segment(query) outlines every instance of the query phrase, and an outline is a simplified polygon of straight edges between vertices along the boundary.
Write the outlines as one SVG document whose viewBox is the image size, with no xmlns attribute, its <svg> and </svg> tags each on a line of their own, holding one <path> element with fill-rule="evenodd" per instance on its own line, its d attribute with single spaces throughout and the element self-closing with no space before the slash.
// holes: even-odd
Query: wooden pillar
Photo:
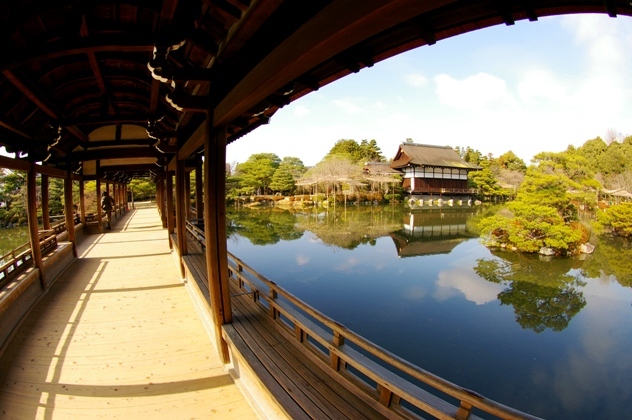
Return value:
<svg viewBox="0 0 632 420">
<path fill-rule="evenodd" d="M 72 243 L 73 249 L 73 254 L 76 259 L 77 255 L 76 238 L 75 231 L 74 216 L 74 212 L 72 184 L 72 173 L 68 170 L 64 179 L 64 197 L 65 215 L 66 227 L 68 235 L 68 241 Z"/>
<path fill-rule="evenodd" d="M 27 218 L 29 230 L 29 239 L 31 247 L 33 263 L 35 267 L 39 269 L 40 279 L 40 283 L 42 290 L 46 290 L 46 283 L 45 275 L 43 271 L 43 266 L 42 257 L 39 240 L 39 234 L 37 216 L 36 176 L 34 165 L 31 164 L 27 175 Z"/>
<path fill-rule="evenodd" d="M 165 197 L 166 193 L 165 188 L 165 176 L 161 175 L 157 180 L 157 192 L 156 194 L 157 204 L 161 218 L 163 228 L 167 228 L 165 213 L 166 213 L 165 206 Z"/>
<path fill-rule="evenodd" d="M 186 219 L 187 211 L 185 205 L 186 198 L 185 181 L 185 160 L 178 160 L 176 156 L 176 170 L 175 174 L 176 190 L 176 233 L 179 257 L 178 259 L 182 278 L 186 277 L 182 257 L 187 254 L 186 234 Z"/>
<path fill-rule="evenodd" d="M 155 189 L 156 187 L 156 204 L 160 217 L 161 215 L 161 220 L 163 220 L 163 229 L 165 226 L 164 227 L 164 222 L 163 215 L 164 217 L 164 212 L 162 208 L 162 187 L 163 180 L 162 182 L 162 177 L 158 177 L 156 180 Z"/>
<path fill-rule="evenodd" d="M 170 235 L 174 232 L 173 219 L 173 174 L 167 170 L 166 177 L 166 215 L 165 213 L 168 234 Z M 169 243 L 171 248 L 172 246 L 171 241 L 170 239 Z"/>
<path fill-rule="evenodd" d="M 191 206 L 190 204 L 191 186 L 190 173 L 185 170 L 184 173 L 184 196 L 183 196 L 185 208 L 186 219 L 189 219 L 191 214 L 190 210 Z"/>
<path fill-rule="evenodd" d="M 195 187 L 196 193 L 195 191 L 196 203 L 196 218 L 201 219 L 204 213 L 203 210 L 203 174 L 201 161 L 196 162 L 195 176 L 196 176 L 195 183 Z"/>
<path fill-rule="evenodd" d="M 97 208 L 97 220 L 99 233 L 103 233 L 102 215 L 102 211 L 100 203 L 101 203 L 101 182 L 100 178 L 97 177 L 96 182 L 96 191 L 97 199 L 96 197 L 97 204 L 96 202 Z"/>
<path fill-rule="evenodd" d="M 215 336 L 219 349 L 220 356 L 224 363 L 229 363 L 228 346 L 222 338 L 221 325 L 232 322 L 232 315 L 227 263 L 225 196 L 226 126 L 212 128 L 213 115 L 210 111 L 207 117 L 207 132 L 205 137 L 204 154 L 204 211 L 207 271 L 212 312 L 214 319 Z"/>
<path fill-rule="evenodd" d="M 81 223 L 85 225 L 86 220 L 85 203 L 85 188 L 84 181 L 82 178 L 79 185 L 80 201 L 80 217 Z"/>
<path fill-rule="evenodd" d="M 46 230 L 51 229 L 50 217 L 49 212 L 49 179 L 48 175 L 41 174 L 41 200 L 43 228 Z"/>
</svg>

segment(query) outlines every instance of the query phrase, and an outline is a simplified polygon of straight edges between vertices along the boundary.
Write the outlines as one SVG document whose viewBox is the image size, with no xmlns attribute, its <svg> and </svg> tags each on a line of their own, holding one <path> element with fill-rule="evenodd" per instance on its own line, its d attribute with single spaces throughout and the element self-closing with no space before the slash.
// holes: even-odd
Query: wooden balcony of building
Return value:
<svg viewBox="0 0 632 420">
<path fill-rule="evenodd" d="M 257 418 L 255 413 L 226 370 L 194 309 L 181 278 L 173 262 L 166 235 L 154 206 L 126 212 L 115 223 L 113 230 L 105 234 L 87 236 L 78 246 L 79 257 L 60 275 L 25 319 L 2 354 L 0 362 L 0 417 L 12 419 L 87 418 Z"/>
</svg>

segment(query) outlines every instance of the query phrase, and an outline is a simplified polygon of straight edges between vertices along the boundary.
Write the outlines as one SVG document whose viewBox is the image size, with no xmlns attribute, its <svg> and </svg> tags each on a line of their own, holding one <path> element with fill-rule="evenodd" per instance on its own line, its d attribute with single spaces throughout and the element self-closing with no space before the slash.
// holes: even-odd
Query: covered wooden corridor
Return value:
<svg viewBox="0 0 632 420">
<path fill-rule="evenodd" d="M 93 406 L 105 417 L 207 417 L 254 416 L 223 369 L 240 357 L 243 372 L 250 367 L 270 400 L 280 401 L 290 394 L 297 407 L 304 384 L 320 384 L 320 375 L 311 381 L 271 362 L 266 372 L 281 372 L 272 382 L 262 368 L 261 347 L 284 356 L 308 357 L 315 365 L 292 364 L 309 376 L 314 365 L 387 417 L 472 419 L 481 410 L 501 418 L 530 418 L 401 361 L 285 293 L 278 285 L 251 272 L 227 252 L 225 206 L 226 146 L 268 122 L 279 109 L 320 88 L 395 55 L 482 28 L 562 14 L 585 13 L 632 16 L 632 4 L 626 0 L 538 0 L 501 2 L 486 0 L 321 0 L 317 1 L 253 0 L 56 0 L 8 0 L 0 3 L 4 55 L 0 68 L 0 167 L 25 173 L 30 249 L 20 261 L 26 274 L 6 271 L 0 285 L 0 413 L 11 418 L 94 417 L 95 412 L 78 412 Z M 85 212 L 84 181 L 96 181 L 96 198 L 111 187 L 119 212 L 126 208 L 130 180 L 141 177 L 155 181 L 158 209 L 140 209 L 122 217 L 116 230 L 103 234 L 101 210 L 92 221 Z M 73 182 L 79 182 L 80 223 L 100 233 L 79 242 L 70 210 L 66 212 L 67 241 L 42 255 L 43 232 L 48 230 L 49 177 L 64 179 L 64 208 L 73 209 Z M 187 240 L 192 170 L 195 171 L 195 219 L 204 219 L 199 249 Z M 263 325 L 266 319 L 259 342 L 248 341 L 247 325 Z M 298 350 L 282 355 L 281 337 Z M 435 391 L 447 394 L 447 400 L 435 401 Z M 49 290 L 59 270 L 71 265 Z M 37 227 L 38 211 L 43 216 L 43 231 Z M 316 409 L 302 416 L 322 418 Z M 413 385 L 402 377 L 411 377 L 423 385 Z"/>
<path fill-rule="evenodd" d="M 155 206 L 128 211 L 107 234 L 87 236 L 78 246 L 79 257 L 57 280 L 23 324 L 0 361 L 0 417 L 13 419 L 94 418 L 256 418 L 255 414 L 227 372 L 195 310 L 172 258 L 167 239 Z"/>
</svg>

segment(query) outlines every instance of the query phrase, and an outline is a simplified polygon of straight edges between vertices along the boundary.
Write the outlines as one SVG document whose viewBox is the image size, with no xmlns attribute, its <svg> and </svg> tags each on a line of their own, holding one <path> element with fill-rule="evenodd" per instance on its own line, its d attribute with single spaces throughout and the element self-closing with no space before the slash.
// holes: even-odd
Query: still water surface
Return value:
<svg viewBox="0 0 632 420">
<path fill-rule="evenodd" d="M 548 419 L 609 419 L 626 417 L 632 400 L 632 249 L 625 243 L 602 238 L 595 253 L 586 259 L 573 258 L 544 261 L 539 258 L 504 252 L 491 252 L 477 241 L 476 221 L 498 209 L 478 207 L 462 210 L 448 208 L 411 210 L 403 206 L 316 209 L 299 212 L 276 209 L 228 210 L 229 251 L 294 295 L 377 344 L 427 370 L 505 404 Z"/>
</svg>

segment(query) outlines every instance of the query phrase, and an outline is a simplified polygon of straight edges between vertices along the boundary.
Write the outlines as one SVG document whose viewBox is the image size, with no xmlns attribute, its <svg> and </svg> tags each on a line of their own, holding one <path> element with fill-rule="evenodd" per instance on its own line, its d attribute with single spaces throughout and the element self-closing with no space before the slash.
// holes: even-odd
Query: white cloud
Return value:
<svg viewBox="0 0 632 420">
<path fill-rule="evenodd" d="M 429 81 L 425 76 L 419 73 L 410 73 L 412 74 L 407 74 L 405 77 L 405 82 L 409 85 L 414 86 L 412 87 L 422 88 L 428 85 Z"/>
<path fill-rule="evenodd" d="M 346 98 L 344 99 L 340 99 L 334 100 L 332 101 L 334 105 L 335 105 L 344 111 L 350 114 L 357 114 L 361 112 L 362 108 L 359 106 L 355 104 L 353 99 Z"/>
<path fill-rule="evenodd" d="M 297 105 L 294 110 L 294 115 L 299 117 L 307 115 L 310 113 L 310 110 L 307 108 L 303 106 L 299 105 Z"/>
<path fill-rule="evenodd" d="M 557 80 L 553 74 L 543 69 L 536 69 L 528 72 L 523 79 L 518 84 L 518 93 L 521 100 L 528 105 L 536 105 L 539 101 L 543 99 L 555 105 L 564 105 L 568 103 L 568 96 L 564 89 L 564 85 L 561 81 Z"/>
<path fill-rule="evenodd" d="M 434 79 L 436 86 L 436 92 L 441 103 L 448 106 L 463 110 L 477 110 L 489 108 L 494 109 L 499 107 L 514 106 L 516 101 L 508 90 L 505 80 L 486 73 L 479 73 L 462 80 L 458 80 L 447 74 L 438 74 Z"/>
<path fill-rule="evenodd" d="M 387 108 L 386 104 L 383 102 L 379 100 L 373 104 L 373 108 L 379 110 L 383 110 Z"/>
<path fill-rule="evenodd" d="M 590 109 L 592 119 L 607 121 L 615 118 L 622 108 L 626 108 L 632 99 L 632 86 L 629 80 L 629 68 L 632 63 L 632 54 L 628 46 L 632 43 L 632 20 L 626 17 L 619 18 L 615 21 L 595 15 L 576 15 L 562 18 L 562 27 L 572 34 L 578 47 L 584 51 L 582 66 L 583 71 L 581 75 L 582 79 L 577 85 L 574 100 L 575 104 L 583 104 Z"/>
<path fill-rule="evenodd" d="M 446 300 L 458 294 L 458 292 L 462 293 L 466 299 L 479 305 L 482 305 L 496 300 L 498 295 L 504 288 L 504 286 L 483 280 L 470 270 L 466 269 L 457 268 L 455 269 L 445 270 L 439 273 L 434 296 L 437 300 L 442 301 Z"/>
</svg>

